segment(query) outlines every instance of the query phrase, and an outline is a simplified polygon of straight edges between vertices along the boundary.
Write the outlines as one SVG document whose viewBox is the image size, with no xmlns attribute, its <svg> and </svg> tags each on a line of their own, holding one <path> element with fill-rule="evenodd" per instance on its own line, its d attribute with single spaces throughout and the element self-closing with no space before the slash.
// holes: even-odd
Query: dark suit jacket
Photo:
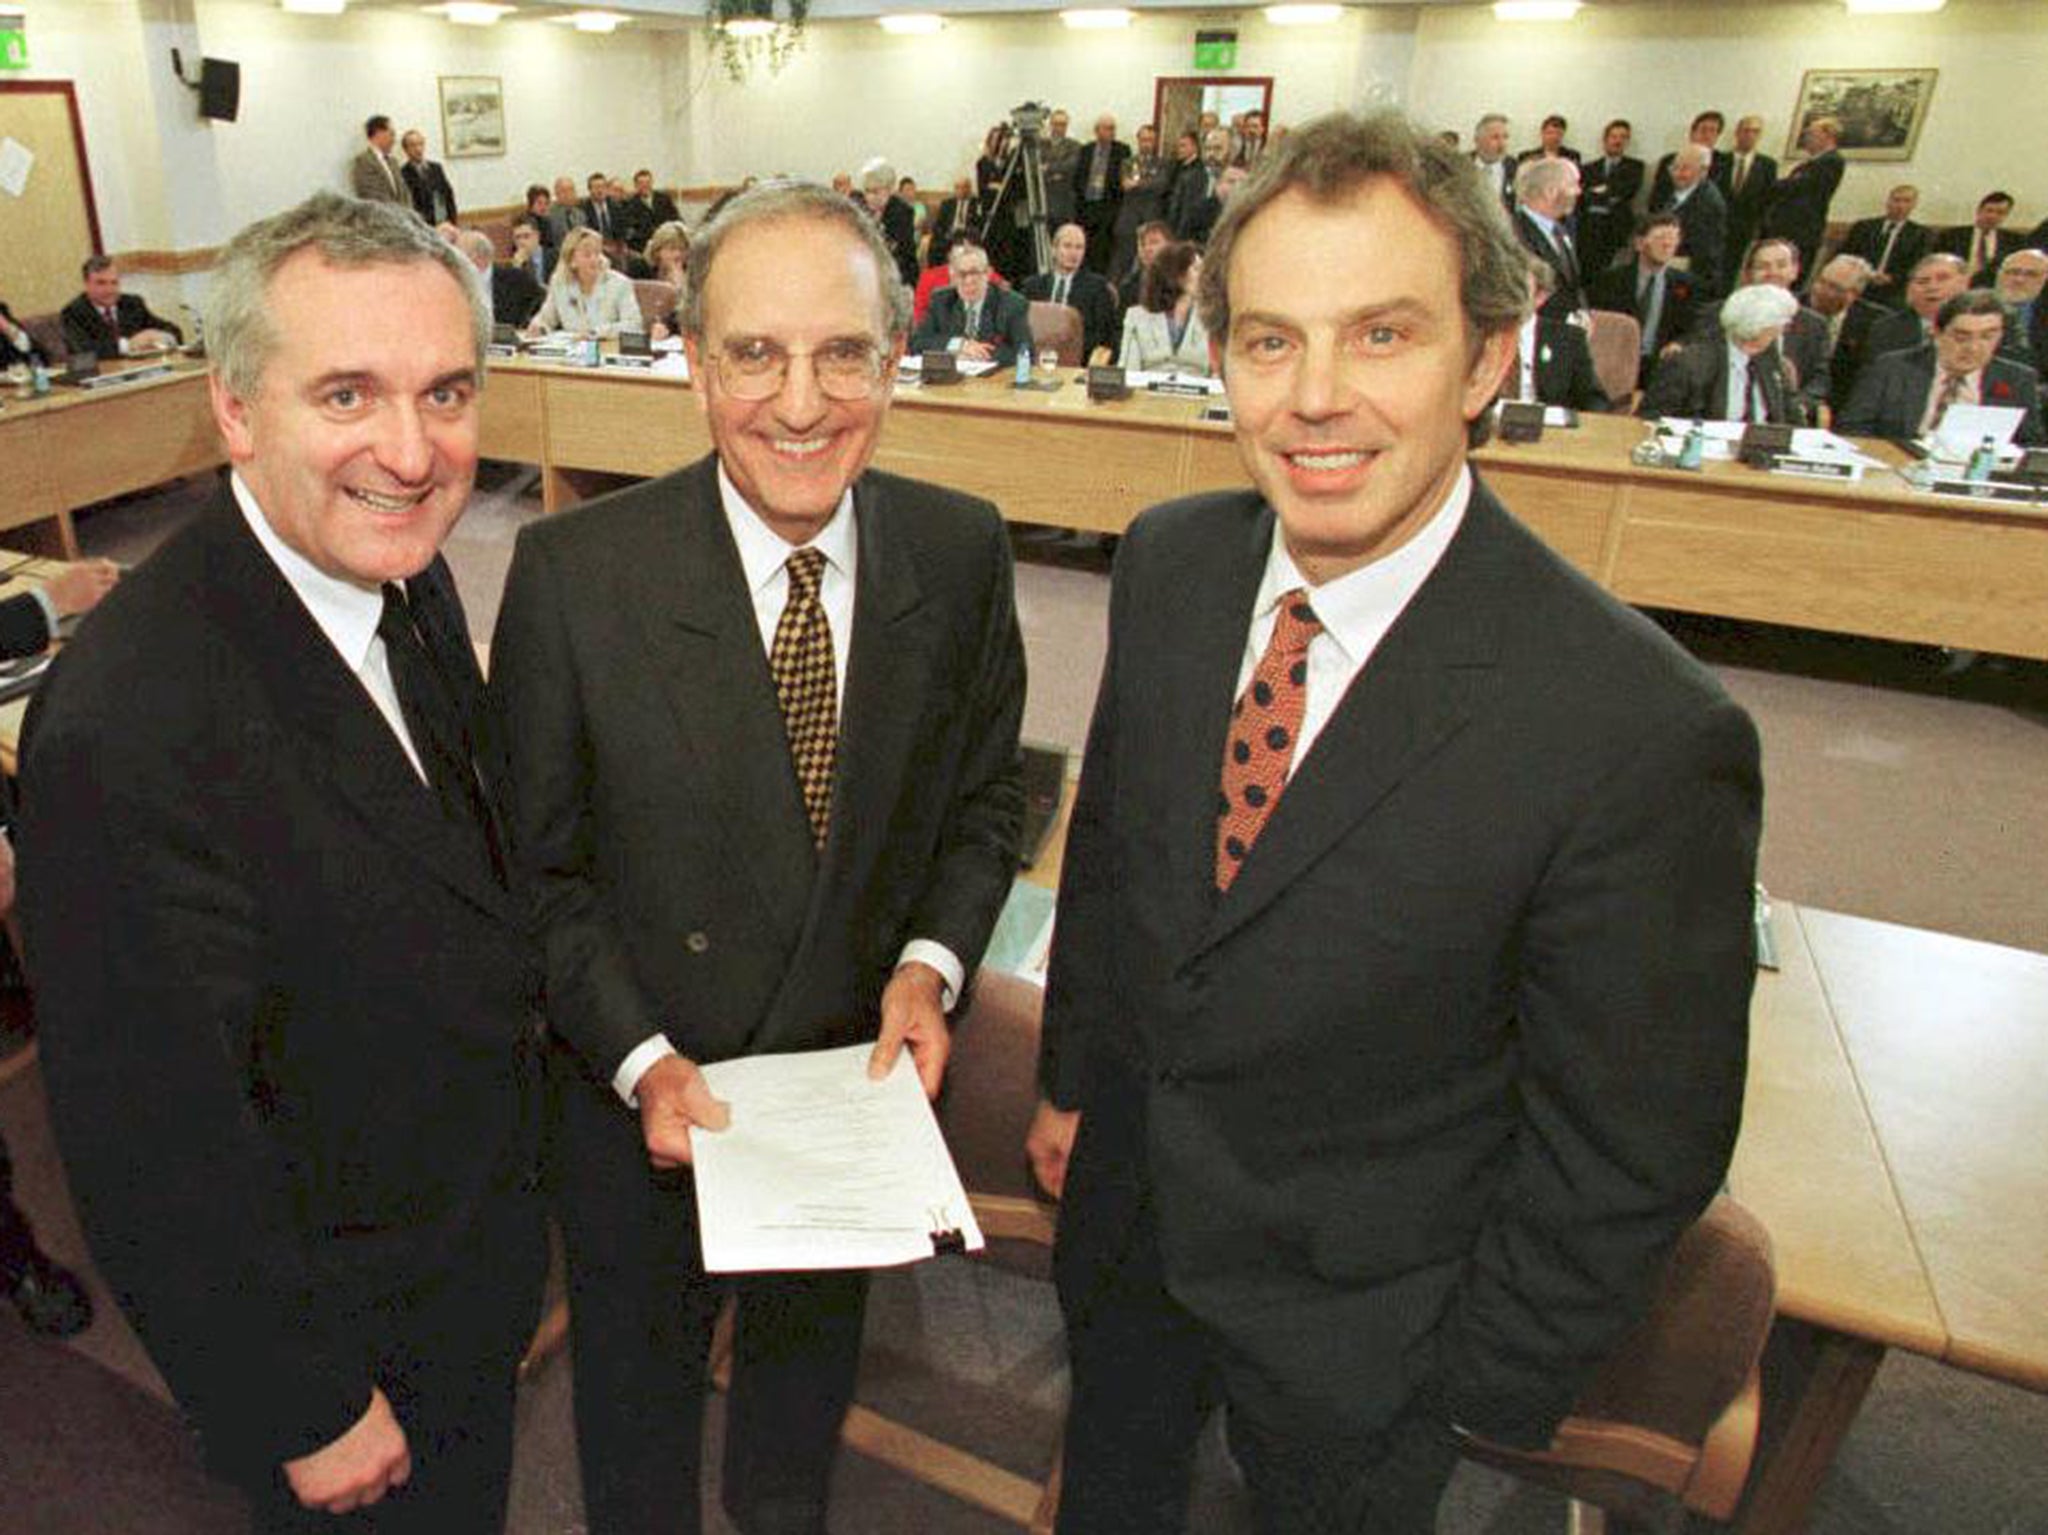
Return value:
<svg viewBox="0 0 2048 1535">
<path fill-rule="evenodd" d="M 1073 275 L 1067 297 L 1067 305 L 1081 313 L 1084 330 L 1084 357 L 1092 354 L 1098 346 L 1116 348 L 1120 341 L 1121 314 L 1117 296 L 1105 279 L 1084 269 Z M 1054 280 L 1053 274 L 1042 273 L 1027 279 L 1019 290 L 1027 301 L 1050 301 Z"/>
<path fill-rule="evenodd" d="M 555 269 L 558 253 L 550 246 L 542 245 L 537 248 L 535 264 L 521 267 L 544 290 Z M 516 265 L 516 262 L 508 262 L 507 265 Z"/>
<path fill-rule="evenodd" d="M 1900 227 L 1892 246 L 1889 263 L 1882 269 L 1894 279 L 1890 284 L 1872 286 L 1867 292 L 1871 300 L 1896 309 L 1902 304 L 1906 279 L 1912 268 L 1927 251 L 1933 232 L 1926 226 L 1908 219 Z M 1862 257 L 1876 270 L 1885 254 L 1887 221 L 1880 217 L 1859 220 L 1852 224 L 1840 247 L 1840 252 Z"/>
<path fill-rule="evenodd" d="M 2020 233 L 2004 226 L 1989 232 L 1988 249 L 1983 267 L 1971 279 L 1972 286 L 1989 287 L 1994 285 L 1998 268 L 2009 254 L 2024 247 Z M 1975 232 L 1974 223 L 1944 229 L 1935 236 L 1931 250 L 1955 254 L 1967 264 L 1970 259 Z"/>
<path fill-rule="evenodd" d="M 48 618 L 42 603 L 33 593 L 24 592 L 0 601 L 0 658 L 20 658 L 38 655 L 50 644 L 52 636 Z"/>
<path fill-rule="evenodd" d="M 1703 668 L 1560 560 L 1476 484 L 1463 527 L 1337 707 L 1227 894 L 1214 889 L 1217 784 L 1252 604 L 1272 539 L 1273 517 L 1253 492 L 1197 496 L 1144 513 L 1123 540 L 1114 577 L 1109 648 L 1068 843 L 1044 1022 L 1041 1082 L 1051 1102 L 1083 1113 L 1059 1224 L 1064 1296 L 1114 1282 L 1140 1224 L 1154 1224 L 1170 1292 L 1222 1340 L 1221 1363 L 1233 1393 L 1281 1395 L 1357 1427 L 1386 1423 L 1407 1398 L 1495 1440 L 1539 1445 L 1642 1301 L 1674 1239 L 1716 1192 L 1738 1126 L 1752 977 L 1751 906 L 1760 789 L 1755 730 Z"/>
<path fill-rule="evenodd" d="M 719 499 L 714 458 L 521 531 L 493 646 L 493 689 L 511 740 L 520 839 L 546 947 L 550 1022 L 603 1094 L 624 1055 L 659 1028 L 692 1060 L 844 1044 L 876 1036 L 880 994 L 909 938 L 943 942 L 973 972 L 1010 883 L 1022 802 L 1017 751 L 1024 679 L 1007 541 L 993 508 L 955 493 L 873 472 L 855 485 L 860 554 L 830 835 L 821 855 L 814 848 L 753 609 Z M 620 1132 L 638 1141 L 638 1122 L 614 1100 Z"/>
<path fill-rule="evenodd" d="M 1630 156 L 1620 157 L 1610 173 L 1604 154 L 1583 162 L 1584 187 L 1578 213 L 1582 249 L 1588 281 L 1606 269 L 1614 255 L 1629 248 L 1635 205 L 1645 181 L 1645 162 Z"/>
<path fill-rule="evenodd" d="M 367 1406 L 377 1306 L 400 1312 L 421 1286 L 465 1286 L 482 1316 L 504 1309 L 514 1357 L 536 1312 L 542 1262 L 538 1211 L 520 1191 L 533 1165 L 536 971 L 516 902 L 414 772 L 392 731 L 222 491 L 215 504 L 119 584 L 57 660 L 31 707 L 23 749 L 20 901 L 56 1132 L 98 1263 L 215 1460 L 245 1480 L 339 1437 Z M 451 577 L 439 560 L 411 583 L 415 612 L 479 733 L 482 693 Z M 492 798 L 503 797 L 502 759 L 480 732 L 478 770 Z"/>
<path fill-rule="evenodd" d="M 667 193 L 657 190 L 645 201 L 635 194 L 616 206 L 623 226 L 625 243 L 636 249 L 642 247 L 660 224 L 679 220 L 679 212 L 674 201 Z"/>
<path fill-rule="evenodd" d="M 1911 351 L 1890 353 L 1873 360 L 1863 373 L 1848 404 L 1837 423 L 1837 430 L 1849 435 L 1917 438 L 1934 382 L 1937 360 L 1935 348 L 1931 343 Z M 1996 356 L 1985 367 L 1981 383 L 1982 404 L 2018 408 L 2025 413 L 2014 440 L 2027 445 L 2041 445 L 2044 432 L 2035 370 L 2004 357 Z"/>
<path fill-rule="evenodd" d="M 1738 420 L 1729 414 L 1727 342 L 1719 333 L 1689 341 L 1680 351 L 1657 362 L 1639 405 L 1638 415 L 1652 419 L 1665 416 L 1704 420 Z M 1806 415 L 1798 395 L 1789 387 L 1776 346 L 1750 359 L 1751 379 L 1763 393 L 1768 423 L 1806 425 Z"/>
<path fill-rule="evenodd" d="M 1525 248 L 1548 263 L 1556 275 L 1554 289 L 1541 311 L 1544 318 L 1561 322 L 1573 313 L 1586 307 L 1584 280 L 1578 249 L 1567 228 L 1560 226 L 1560 241 L 1555 243 L 1525 210 L 1518 207 L 1511 217 L 1515 232 Z"/>
<path fill-rule="evenodd" d="M 1094 161 L 1102 147 L 1092 137 L 1082 148 L 1074 169 L 1073 189 L 1077 212 L 1083 223 L 1096 224 L 1113 221 L 1123 197 L 1123 179 L 1131 153 L 1130 146 L 1120 141 L 1113 141 L 1108 150 L 1108 166 L 1103 197 L 1091 203 L 1087 194 Z"/>
<path fill-rule="evenodd" d="M 969 235 L 979 239 L 981 228 L 986 218 L 986 208 L 979 195 L 963 200 L 954 196 L 943 199 L 930 227 L 926 261 L 926 267 L 943 266 L 955 237 Z"/>
<path fill-rule="evenodd" d="M 424 221 L 432 226 L 444 221 L 454 222 L 459 218 L 456 198 L 441 163 L 424 160 L 416 164 L 407 160 L 401 166 L 401 175 L 413 208 Z M 446 212 L 437 218 L 435 203 L 437 193 L 444 203 Z"/>
<path fill-rule="evenodd" d="M 116 326 L 110 327 L 99 310 L 81 293 L 61 310 L 61 321 L 66 347 L 71 353 L 90 352 L 104 359 L 119 355 L 119 340 L 149 329 L 163 330 L 182 343 L 182 331 L 178 326 L 153 314 L 140 296 L 126 293 L 119 295 L 116 306 Z"/>
<path fill-rule="evenodd" d="M 1202 161 L 1192 166 L 1182 166 L 1168 195 L 1165 218 L 1179 240 L 1205 241 L 1220 211 L 1220 201 L 1208 191 L 1207 167 Z"/>
<path fill-rule="evenodd" d="M 1653 360 L 1667 344 L 1690 337 L 1703 319 L 1699 309 L 1698 285 L 1692 275 L 1674 268 L 1665 269 L 1665 296 L 1649 355 Z M 1627 313 L 1642 323 L 1647 318 L 1637 290 L 1641 271 L 1634 260 L 1608 269 L 1590 281 L 1586 295 L 1592 308 Z"/>
<path fill-rule="evenodd" d="M 1816 419 L 1815 407 L 1829 399 L 1832 388 L 1829 327 L 1826 319 L 1813 309 L 1802 306 L 1786 329 L 1780 341 L 1780 351 L 1796 372 L 1803 413 L 1808 420 Z"/>
<path fill-rule="evenodd" d="M 1652 177 L 1649 207 L 1653 210 L 1665 205 L 1670 199 L 1675 189 L 1670 171 L 1675 157 L 1675 151 L 1659 157 Z M 1708 172 L 1704 180 L 1723 192 L 1724 200 L 1732 169 L 1732 153 L 1717 148 L 1712 154 Z"/>
<path fill-rule="evenodd" d="M 915 214 L 909 203 L 893 193 L 885 205 L 879 221 L 881 233 L 895 260 L 897 273 L 904 285 L 915 288 L 920 272 L 916 247 Z"/>
<path fill-rule="evenodd" d="M 585 199 L 576 206 L 583 216 L 584 225 L 601 231 L 607 239 L 623 241 L 628 225 L 624 204 L 610 199 Z M 603 218 L 605 222 L 600 224 L 599 202 L 603 204 Z"/>
<path fill-rule="evenodd" d="M 996 362 L 1006 365 L 1014 361 L 1017 349 L 1031 344 L 1028 303 L 1020 294 L 990 283 L 981 307 L 977 334 L 972 339 L 993 343 Z M 945 349 L 952 339 L 962 336 L 966 315 L 957 291 L 950 286 L 937 289 L 910 343 L 912 353 Z"/>
<path fill-rule="evenodd" d="M 1915 311 L 1908 308 L 1895 311 L 1874 323 L 1868 335 L 1867 358 L 1873 360 L 1895 351 L 1911 351 L 1930 343 L 1931 334 Z"/>
<path fill-rule="evenodd" d="M 0 333 L 0 367 L 11 366 L 20 362 L 28 362 L 41 355 L 41 351 L 36 342 L 6 304 L 0 302 L 0 320 L 4 320 L 9 327 L 20 330 L 28 342 L 27 351 L 17 350 L 7 333 Z"/>
<path fill-rule="evenodd" d="M 1856 299 L 1844 319 L 1830 358 L 1829 373 L 1829 403 L 1838 416 L 1845 407 L 1860 373 L 1871 355 L 1870 346 L 1874 327 L 1889 317 L 1892 311 L 1863 299 Z"/>
<path fill-rule="evenodd" d="M 1593 369 L 1589 345 L 1582 328 L 1566 322 L 1538 318 L 1535 342 L 1534 372 L 1537 399 L 1543 404 L 1595 412 L 1607 411 L 1612 406 Z M 1517 374 L 1511 369 L 1509 380 L 1511 386 Z"/>
<path fill-rule="evenodd" d="M 524 326 L 540 308 L 545 298 L 545 289 L 528 270 L 509 263 L 500 262 L 493 265 L 491 272 L 494 320 L 498 323 Z"/>
<path fill-rule="evenodd" d="M 1726 154 L 1727 174 L 1720 186 L 1728 206 L 1728 225 L 1726 265 L 1731 272 L 1739 269 L 1743 252 L 1756 235 L 1764 207 L 1768 204 L 1777 180 L 1777 161 L 1772 157 L 1760 152 L 1753 154 L 1748 176 L 1739 192 L 1735 188 L 1735 153 Z"/>
<path fill-rule="evenodd" d="M 1709 302 L 1724 295 L 1727 290 L 1723 280 L 1727 215 L 1725 201 L 1719 188 L 1703 179 L 1675 210 L 1682 226 L 1679 254 L 1686 256 L 1702 302 Z M 1673 207 L 1671 195 L 1660 202 L 1652 201 L 1653 212 Z"/>
<path fill-rule="evenodd" d="M 1802 269 L 1811 271 L 1814 256 L 1825 235 L 1829 207 L 1844 173 L 1845 162 L 1839 150 L 1830 150 L 1800 162 L 1779 178 L 1765 207 L 1759 233 L 1792 239 L 1802 252 Z"/>
<path fill-rule="evenodd" d="M 2048 293 L 2033 302 L 2030 316 L 2023 316 L 2018 308 L 2008 305 L 2009 323 L 1999 350 L 2000 354 L 2034 367 L 2037 372 L 2048 371 Z"/>
</svg>

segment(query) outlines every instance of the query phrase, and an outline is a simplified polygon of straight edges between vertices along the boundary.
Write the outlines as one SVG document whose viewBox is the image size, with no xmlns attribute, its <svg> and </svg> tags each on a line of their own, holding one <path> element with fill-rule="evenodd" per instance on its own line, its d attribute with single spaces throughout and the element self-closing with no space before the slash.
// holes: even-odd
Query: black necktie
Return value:
<svg viewBox="0 0 2048 1535">
<path fill-rule="evenodd" d="M 476 772 L 472 739 L 454 688 L 431 648 L 426 631 L 418 624 L 404 589 L 389 581 L 382 586 L 383 608 L 378 624 L 400 710 L 427 780 L 450 821 L 477 834 L 501 883 L 505 876 L 499 834 Z"/>
</svg>

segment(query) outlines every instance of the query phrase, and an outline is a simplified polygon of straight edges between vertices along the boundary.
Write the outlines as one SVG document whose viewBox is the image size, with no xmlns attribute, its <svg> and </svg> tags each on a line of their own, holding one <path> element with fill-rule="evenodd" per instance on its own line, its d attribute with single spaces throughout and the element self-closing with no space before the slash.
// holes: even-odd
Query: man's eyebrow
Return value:
<svg viewBox="0 0 2048 1535">
<path fill-rule="evenodd" d="M 307 386 L 309 391 L 316 393 L 340 386 L 360 387 L 377 382 L 377 375 L 373 370 L 361 368 L 341 368 L 331 370 L 315 377 Z M 478 376 L 475 367 L 464 367 L 447 372 L 429 381 L 426 392 L 454 385 L 474 384 Z"/>
<path fill-rule="evenodd" d="M 1361 306 L 1337 316 L 1336 324 L 1341 328 L 1348 328 L 1382 319 L 1428 320 L 1434 317 L 1434 311 L 1422 301 L 1409 297 L 1399 297 Z M 1233 314 L 1231 318 L 1232 328 L 1256 324 L 1282 329 L 1301 329 L 1301 321 L 1294 316 L 1254 309 Z"/>
</svg>

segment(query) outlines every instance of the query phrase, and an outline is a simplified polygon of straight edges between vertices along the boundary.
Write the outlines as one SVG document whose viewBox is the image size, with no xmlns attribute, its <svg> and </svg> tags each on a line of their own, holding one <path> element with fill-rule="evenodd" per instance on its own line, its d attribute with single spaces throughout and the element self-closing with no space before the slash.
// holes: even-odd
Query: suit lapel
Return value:
<svg viewBox="0 0 2048 1535">
<path fill-rule="evenodd" d="M 1361 671 L 1293 774 L 1256 845 L 1228 892 L 1217 901 L 1200 946 L 1206 949 L 1227 938 L 1272 903 L 1462 728 L 1472 711 L 1474 696 L 1497 662 L 1498 640 L 1494 615 L 1517 597 L 1494 567 L 1506 516 L 1476 479 L 1464 522 L 1440 561 Z"/>
</svg>

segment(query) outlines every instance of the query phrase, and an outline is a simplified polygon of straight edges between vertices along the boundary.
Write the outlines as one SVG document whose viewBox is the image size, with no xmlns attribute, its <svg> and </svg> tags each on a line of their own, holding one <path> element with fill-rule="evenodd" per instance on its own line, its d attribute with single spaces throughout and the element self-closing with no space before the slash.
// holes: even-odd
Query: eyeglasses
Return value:
<svg viewBox="0 0 2048 1535">
<path fill-rule="evenodd" d="M 721 389 L 738 400 L 757 401 L 773 398 L 783 390 L 793 358 L 809 357 L 819 390 L 829 398 L 847 402 L 870 398 L 882 376 L 881 355 L 874 342 L 861 339 L 835 340 L 813 350 L 793 352 L 769 340 L 751 339 L 727 343 L 715 353 L 715 368 Z"/>
</svg>

